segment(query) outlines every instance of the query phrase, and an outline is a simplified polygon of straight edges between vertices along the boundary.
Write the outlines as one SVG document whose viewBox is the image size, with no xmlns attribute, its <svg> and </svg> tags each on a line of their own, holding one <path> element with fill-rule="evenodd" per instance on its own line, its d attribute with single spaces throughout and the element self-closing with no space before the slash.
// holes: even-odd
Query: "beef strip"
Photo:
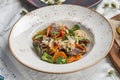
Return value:
<svg viewBox="0 0 120 80">
<path fill-rule="evenodd" d="M 78 48 L 76 48 L 74 49 L 73 50 L 68 52 L 68 55 L 76 55 L 80 53 L 84 53 L 87 52 Z"/>
<path fill-rule="evenodd" d="M 38 55 L 43 55 L 41 54 L 45 51 L 48 51 L 49 49 L 49 47 L 44 44 L 40 41 L 38 40 L 34 40 L 33 43 L 34 48 L 35 47 L 39 47 L 39 51 L 41 52 L 38 52 Z"/>
<path fill-rule="evenodd" d="M 59 32 L 59 29 L 60 25 L 53 23 L 52 25 L 51 23 L 51 28 L 52 26 L 50 33 L 51 34 L 54 32 Z"/>
</svg>

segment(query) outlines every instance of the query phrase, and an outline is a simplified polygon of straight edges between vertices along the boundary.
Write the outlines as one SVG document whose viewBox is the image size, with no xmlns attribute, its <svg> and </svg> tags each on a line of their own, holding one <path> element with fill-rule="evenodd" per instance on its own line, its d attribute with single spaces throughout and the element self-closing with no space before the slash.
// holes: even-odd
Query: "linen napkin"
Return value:
<svg viewBox="0 0 120 80">
<path fill-rule="evenodd" d="M 114 16 L 118 14 L 120 14 L 120 0 L 103 0 L 98 6 L 96 10 L 98 12 L 104 16 L 108 19 L 109 19 Z"/>
</svg>

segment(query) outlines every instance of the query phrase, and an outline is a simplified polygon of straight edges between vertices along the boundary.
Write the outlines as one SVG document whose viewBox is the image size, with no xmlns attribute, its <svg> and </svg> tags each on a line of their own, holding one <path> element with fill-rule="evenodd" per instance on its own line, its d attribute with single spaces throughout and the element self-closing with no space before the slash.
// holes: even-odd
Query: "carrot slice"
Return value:
<svg viewBox="0 0 120 80">
<path fill-rule="evenodd" d="M 46 36 L 49 36 L 50 31 L 52 27 L 50 26 L 48 26 Z"/>
<path fill-rule="evenodd" d="M 53 59 L 52 57 L 53 62 L 59 57 L 64 57 L 62 58 L 66 59 L 66 54 L 64 52 L 60 51 L 58 52 L 56 52 L 53 57 Z"/>
<path fill-rule="evenodd" d="M 67 60 L 67 63 L 70 63 L 74 61 L 75 57 L 74 56 L 70 56 Z"/>
<path fill-rule="evenodd" d="M 75 44 L 75 47 L 79 48 L 83 50 L 86 50 L 86 48 L 78 44 Z"/>
<path fill-rule="evenodd" d="M 64 38 L 65 37 L 65 33 L 61 28 L 59 31 L 62 38 Z"/>
<path fill-rule="evenodd" d="M 70 63 L 78 60 L 82 58 L 82 54 L 77 54 L 79 55 L 74 55 L 70 56 L 67 60 L 67 63 Z"/>
</svg>

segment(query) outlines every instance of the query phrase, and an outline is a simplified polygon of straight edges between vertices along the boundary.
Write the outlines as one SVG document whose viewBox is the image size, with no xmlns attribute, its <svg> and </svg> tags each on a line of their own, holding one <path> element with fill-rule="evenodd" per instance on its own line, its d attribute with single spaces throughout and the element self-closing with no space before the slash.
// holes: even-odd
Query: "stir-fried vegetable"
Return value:
<svg viewBox="0 0 120 80">
<path fill-rule="evenodd" d="M 70 36 L 75 36 L 75 33 L 73 32 L 74 31 L 69 29 L 69 32 Z"/>
<path fill-rule="evenodd" d="M 73 25 L 75 26 L 71 29 L 73 31 L 81 29 L 80 28 L 80 26 L 76 24 L 77 25 Z"/>
<path fill-rule="evenodd" d="M 40 48 L 38 43 L 40 42 L 38 40 L 34 40 L 33 47 L 34 45 L 35 50 L 39 55 L 40 52 Z"/>
<path fill-rule="evenodd" d="M 53 61 L 52 60 L 52 56 L 47 53 L 48 52 L 43 52 L 43 55 L 41 57 L 42 60 L 52 63 Z"/>
<path fill-rule="evenodd" d="M 64 64 L 73 62 L 78 60 L 82 58 L 83 54 L 87 52 L 87 47 L 90 42 L 90 40 L 89 40 L 86 32 L 80 29 L 80 26 L 76 24 L 77 25 L 75 25 L 71 28 L 68 27 L 64 25 L 59 25 L 54 23 L 54 24 L 49 25 L 46 29 L 40 31 L 35 34 L 32 39 L 33 41 L 33 45 L 37 53 L 41 55 L 39 55 L 41 59 L 42 60 L 43 60 L 50 63 L 60 64 Z"/>
<path fill-rule="evenodd" d="M 86 48 L 78 44 L 75 44 L 76 47 L 82 49 L 82 50 L 86 50 Z"/>
<path fill-rule="evenodd" d="M 53 48 L 51 50 L 49 54 L 53 54 L 57 52 L 59 47 L 56 43 Z"/>
<path fill-rule="evenodd" d="M 35 46 L 37 47 L 34 47 L 37 53 L 39 54 L 40 53 L 40 49 L 39 46 Z"/>
<path fill-rule="evenodd" d="M 55 63 L 60 64 L 65 64 L 66 63 L 66 59 L 65 59 L 62 57 L 58 57 L 55 62 Z"/>
<path fill-rule="evenodd" d="M 48 26 L 47 31 L 46 37 L 47 35 L 48 37 L 51 29 L 51 26 Z"/>
<path fill-rule="evenodd" d="M 67 60 L 67 63 L 71 63 L 71 62 L 79 60 L 81 57 L 82 59 L 82 54 L 78 54 L 78 55 L 73 56 L 75 55 L 69 57 Z"/>
<path fill-rule="evenodd" d="M 34 40 L 38 39 L 42 39 L 42 35 L 38 35 L 38 34 L 34 36 L 33 39 Z"/>
<path fill-rule="evenodd" d="M 69 35 L 65 34 L 65 36 L 63 40 L 68 40 L 67 36 Z"/>
<path fill-rule="evenodd" d="M 52 59 L 54 63 L 54 60 L 55 62 L 58 57 L 63 57 L 65 60 L 67 56 L 66 55 L 64 52 L 60 51 L 61 52 L 56 52 L 53 57 Z"/>
<path fill-rule="evenodd" d="M 60 34 L 63 39 L 65 38 L 65 32 L 64 31 L 60 29 L 59 32 L 60 30 Z"/>
</svg>

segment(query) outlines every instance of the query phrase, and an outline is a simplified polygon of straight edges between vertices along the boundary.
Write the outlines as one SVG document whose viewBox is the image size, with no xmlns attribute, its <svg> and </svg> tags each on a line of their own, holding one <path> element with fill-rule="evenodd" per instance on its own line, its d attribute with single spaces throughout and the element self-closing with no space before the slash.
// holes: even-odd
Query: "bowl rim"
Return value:
<svg viewBox="0 0 120 80">
<path fill-rule="evenodd" d="M 24 63 L 18 59 L 12 50 L 11 45 L 10 45 L 10 38 L 12 31 L 14 29 L 17 22 L 19 22 L 20 19 L 12 26 L 12 29 L 10 30 L 9 36 L 8 36 L 8 46 L 9 46 L 9 48 L 12 55 L 14 56 L 14 58 L 19 62 L 25 66 L 33 70 L 38 71 L 38 72 L 48 73 L 48 74 L 67 74 L 67 73 L 73 73 L 73 72 L 77 72 L 88 68 L 93 66 L 100 62 L 101 60 L 103 60 L 107 55 L 111 49 L 114 42 L 114 37 L 113 37 L 114 36 L 112 27 L 110 23 L 104 16 L 93 9 L 90 9 L 91 8 L 83 7 L 83 6 L 78 6 L 78 5 L 69 5 L 69 4 L 62 4 L 62 6 L 77 6 L 77 7 L 81 7 L 85 9 L 87 9 L 96 13 L 100 16 L 109 24 L 109 26 L 111 29 L 112 30 L 112 40 L 110 44 L 110 48 L 105 52 L 105 54 L 98 60 L 95 61 L 96 62 L 90 65 L 86 66 L 87 67 L 81 68 L 81 69 L 77 69 L 72 71 L 67 71 L 67 72 L 49 72 L 49 71 L 43 71 L 44 70 L 36 69 L 36 68 L 31 67 Z M 41 9 L 41 8 L 36 9 L 26 14 L 29 14 L 30 13 L 38 10 Z M 52 6 L 59 6 L 59 5 L 52 5 Z M 51 6 L 46 6 L 46 7 L 51 7 Z M 45 7 L 42 7 L 42 9 L 45 8 Z M 61 5 L 60 6 L 61 6 Z"/>
</svg>

